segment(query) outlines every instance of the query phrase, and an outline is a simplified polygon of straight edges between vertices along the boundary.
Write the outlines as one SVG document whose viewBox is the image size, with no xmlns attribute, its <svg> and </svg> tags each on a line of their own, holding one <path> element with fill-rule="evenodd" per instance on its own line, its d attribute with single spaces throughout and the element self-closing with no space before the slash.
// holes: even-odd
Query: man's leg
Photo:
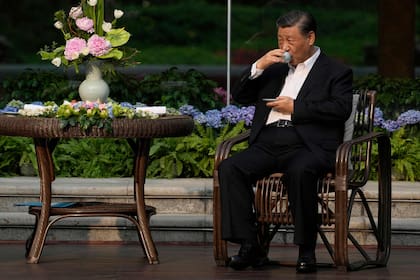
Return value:
<svg viewBox="0 0 420 280">
<path fill-rule="evenodd" d="M 306 149 L 302 149 L 294 158 L 289 161 L 284 180 L 288 193 L 291 208 L 294 219 L 295 230 L 294 243 L 299 245 L 299 258 L 297 268 L 298 272 L 312 272 L 316 270 L 315 250 L 317 237 L 318 205 L 317 182 L 319 177 L 332 168 L 327 164 L 321 161 L 312 153 Z"/>
<path fill-rule="evenodd" d="M 257 147 L 250 147 L 250 148 L 231 157 L 223 161 L 219 167 L 219 177 L 221 197 L 222 221 L 222 238 L 232 242 L 239 243 L 243 240 L 252 239 L 256 238 L 256 223 L 253 205 L 254 199 L 254 194 L 252 186 L 257 179 L 271 172 L 275 166 L 275 159 L 261 150 Z"/>
<path fill-rule="evenodd" d="M 275 165 L 275 158 L 256 147 L 252 147 L 225 160 L 221 164 L 219 168 L 219 177 L 221 197 L 222 221 L 222 238 L 229 241 L 241 244 L 240 250 L 237 255 L 231 257 L 229 265 L 235 269 L 243 269 L 249 266 L 259 267 L 265 264 L 268 260 L 266 254 L 259 245 L 257 241 L 257 227 L 255 214 L 253 205 L 254 201 L 254 191 L 252 187 L 254 182 L 259 178 L 267 174 L 271 173 Z"/>
</svg>

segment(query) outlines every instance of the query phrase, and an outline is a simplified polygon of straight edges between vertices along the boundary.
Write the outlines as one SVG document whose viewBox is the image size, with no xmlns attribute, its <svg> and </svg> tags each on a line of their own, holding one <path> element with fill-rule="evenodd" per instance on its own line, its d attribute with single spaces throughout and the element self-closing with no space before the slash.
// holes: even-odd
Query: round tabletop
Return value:
<svg viewBox="0 0 420 280">
<path fill-rule="evenodd" d="M 60 128 L 60 120 L 56 118 L 28 117 L 17 115 L 0 115 L 0 135 L 7 136 L 19 136 L 37 138 L 90 138 L 94 137 L 103 138 L 148 138 L 173 137 L 189 135 L 192 131 L 194 127 L 194 123 L 191 117 L 183 115 L 164 116 L 154 119 L 149 119 L 143 118 L 139 119 L 117 118 L 112 121 L 112 131 L 107 131 L 103 128 L 93 127 L 83 131 L 79 126 Z"/>
</svg>

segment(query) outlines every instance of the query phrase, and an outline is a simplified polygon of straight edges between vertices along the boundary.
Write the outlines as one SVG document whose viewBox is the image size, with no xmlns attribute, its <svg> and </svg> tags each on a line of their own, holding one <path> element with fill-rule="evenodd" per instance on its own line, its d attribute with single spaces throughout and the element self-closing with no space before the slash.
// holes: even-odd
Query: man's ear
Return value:
<svg viewBox="0 0 420 280">
<path fill-rule="evenodd" d="M 315 43 L 316 35 L 314 31 L 310 31 L 308 34 L 308 37 L 307 37 L 309 45 L 313 46 Z"/>
</svg>

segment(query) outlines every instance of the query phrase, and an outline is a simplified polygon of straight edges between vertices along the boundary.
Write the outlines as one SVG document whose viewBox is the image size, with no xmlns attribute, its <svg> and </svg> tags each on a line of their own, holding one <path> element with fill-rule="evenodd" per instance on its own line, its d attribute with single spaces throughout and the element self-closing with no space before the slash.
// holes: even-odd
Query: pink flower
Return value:
<svg viewBox="0 0 420 280">
<path fill-rule="evenodd" d="M 80 18 L 76 19 L 76 24 L 78 28 L 89 33 L 93 33 L 94 31 L 94 24 L 93 20 L 87 17 L 82 17 L 84 18 Z"/>
<path fill-rule="evenodd" d="M 96 103 L 89 101 L 87 101 L 81 106 L 89 110 L 92 110 L 90 109 L 94 108 L 95 104 Z"/>
<path fill-rule="evenodd" d="M 87 47 L 86 41 L 83 39 L 77 37 L 75 38 L 69 39 L 66 43 L 65 49 L 64 52 L 65 58 L 70 61 L 79 58 L 80 53 L 81 54 L 85 54 L 85 51 Z"/>
<path fill-rule="evenodd" d="M 94 56 L 100 56 L 106 54 L 110 51 L 111 47 L 111 43 L 103 37 L 101 37 L 96 34 L 93 35 L 93 36 L 88 39 L 87 45 L 89 49 L 89 53 L 93 55 Z"/>
</svg>

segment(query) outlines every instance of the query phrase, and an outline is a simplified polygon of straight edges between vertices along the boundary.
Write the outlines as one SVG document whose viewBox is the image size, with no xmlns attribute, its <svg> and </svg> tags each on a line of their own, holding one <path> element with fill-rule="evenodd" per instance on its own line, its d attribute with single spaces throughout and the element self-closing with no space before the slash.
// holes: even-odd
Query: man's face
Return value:
<svg viewBox="0 0 420 280">
<path fill-rule="evenodd" d="M 297 26 L 291 26 L 293 27 L 278 28 L 278 34 L 277 32 L 278 42 L 278 47 L 283 50 L 289 52 L 292 56 L 291 64 L 296 65 L 304 61 L 308 58 L 313 54 L 313 45 L 315 41 L 315 33 L 311 32 L 308 34 L 303 35 Z"/>
</svg>

